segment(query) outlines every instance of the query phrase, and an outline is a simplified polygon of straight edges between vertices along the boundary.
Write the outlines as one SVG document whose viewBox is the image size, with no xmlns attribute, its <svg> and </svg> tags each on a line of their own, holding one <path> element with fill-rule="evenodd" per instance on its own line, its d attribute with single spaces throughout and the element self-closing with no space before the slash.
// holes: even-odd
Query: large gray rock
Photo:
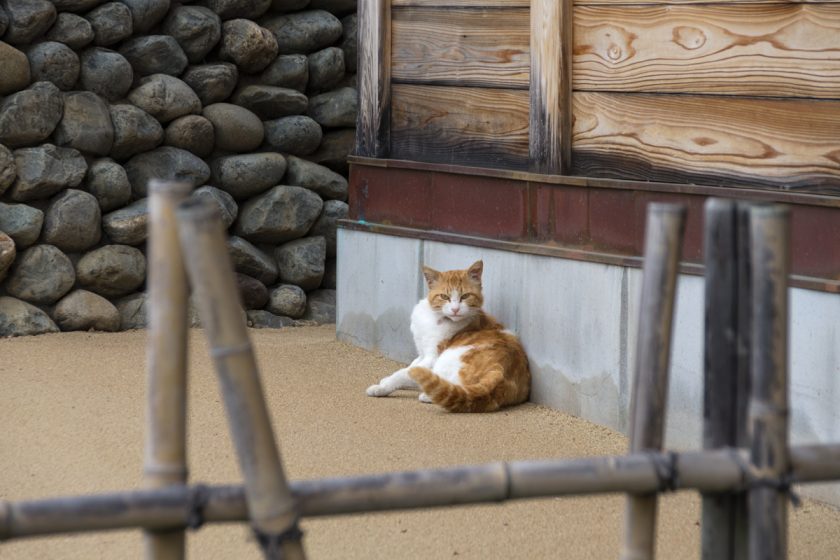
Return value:
<svg viewBox="0 0 840 560">
<path fill-rule="evenodd" d="M 8 25 L 4 37 L 5 42 L 15 45 L 28 44 L 45 33 L 53 24 L 57 17 L 57 11 L 54 5 L 47 0 L 3 0 L 3 7 L 8 17 Z"/>
<path fill-rule="evenodd" d="M 142 329 L 147 327 L 148 321 L 147 309 L 146 308 L 147 294 L 143 292 L 124 297 L 117 301 L 115 304 L 120 315 L 120 330 Z"/>
<path fill-rule="evenodd" d="M 43 240 L 65 252 L 71 253 L 83 251 L 97 244 L 101 237 L 101 215 L 99 206 L 95 197 L 89 193 L 74 189 L 68 189 L 53 197 L 46 211 L 43 227 Z"/>
<path fill-rule="evenodd" d="M 242 107 L 227 103 L 216 103 L 205 107 L 202 113 L 214 126 L 216 144 L 216 148 L 223 151 L 236 152 L 245 152 L 254 150 L 262 144 L 264 133 L 262 121 L 252 112 Z"/>
<path fill-rule="evenodd" d="M 277 40 L 271 32 L 252 21 L 245 19 L 234 19 L 223 23 L 221 43 L 219 54 L 221 59 L 234 62 L 242 72 L 249 73 L 261 72 L 278 54 Z"/>
<path fill-rule="evenodd" d="M 69 258 L 56 247 L 49 245 L 37 245 L 27 249 L 20 254 L 6 282 L 6 290 L 9 295 L 36 304 L 53 304 L 68 292 L 73 286 L 75 279 L 73 266 Z"/>
<path fill-rule="evenodd" d="M 124 98 L 132 85 L 134 77 L 133 70 L 129 62 L 119 53 L 105 48 L 95 47 L 84 51 L 81 56 L 80 84 L 83 89 L 96 93 L 107 100 L 113 102 Z"/>
<path fill-rule="evenodd" d="M 243 306 L 247 310 L 252 310 L 261 309 L 265 306 L 269 299 L 269 294 L 265 285 L 256 279 L 238 272 L 236 275 L 237 286 Z"/>
<path fill-rule="evenodd" d="M 223 62 L 189 67 L 182 77 L 183 81 L 194 90 L 203 105 L 209 105 L 226 100 L 232 93 L 238 81 L 238 70 L 234 64 Z"/>
<path fill-rule="evenodd" d="M 307 237 L 285 243 L 275 249 L 275 258 L 278 265 L 280 282 L 296 285 L 306 291 L 312 290 L 320 286 L 324 274 L 326 255 L 326 240 L 322 237 Z"/>
<path fill-rule="evenodd" d="M 336 86 L 343 79 L 345 72 L 344 50 L 336 47 L 328 47 L 328 48 L 318 51 L 309 55 L 308 59 L 309 71 L 309 77 L 308 90 L 313 93 L 317 93 L 327 91 Z"/>
<path fill-rule="evenodd" d="M 86 12 L 99 5 L 105 1 L 103 0 L 51 0 L 59 12 L 76 12 L 74 13 Z"/>
<path fill-rule="evenodd" d="M 0 194 L 1 196 L 14 181 L 17 174 L 17 171 L 13 152 L 1 144 L 0 145 Z"/>
<path fill-rule="evenodd" d="M 110 240 L 114 243 L 130 245 L 140 245 L 147 237 L 148 215 L 148 199 L 143 198 L 121 209 L 109 213 L 103 216 L 102 223 L 103 229 Z"/>
<path fill-rule="evenodd" d="M 23 204 L 10 204 L 0 203 L 0 231 L 4 232 L 13 239 L 17 248 L 21 250 L 35 243 L 40 235 L 44 219 L 44 213 L 39 209 Z"/>
<path fill-rule="evenodd" d="M 238 213 L 238 206 L 231 195 L 220 189 L 210 186 L 202 186 L 192 193 L 191 197 L 199 199 L 208 200 L 217 207 L 218 212 L 225 229 L 229 228 L 233 224 L 237 217 Z"/>
<path fill-rule="evenodd" d="M 75 290 L 60 300 L 53 311 L 53 318 L 62 331 L 68 331 L 89 330 L 114 332 L 119 330 L 121 321 L 120 313 L 114 305 L 106 299 L 94 293 L 84 290 Z"/>
<path fill-rule="evenodd" d="M 125 160 L 136 154 L 152 150 L 162 143 L 164 136 L 164 129 L 156 119 L 143 110 L 133 105 L 128 104 L 110 105 L 110 112 L 112 123 L 114 127 L 114 142 L 110 154 L 114 158 L 118 160 Z"/>
<path fill-rule="evenodd" d="M 25 88 L 30 82 L 31 78 L 30 63 L 25 53 L 4 42 L 0 41 L 0 76 L 4 76 L 0 83 L 0 96 L 15 92 Z"/>
<path fill-rule="evenodd" d="M 336 257 L 337 235 L 337 221 L 346 218 L 349 212 L 349 208 L 348 204 L 339 200 L 326 200 L 322 212 L 310 231 L 308 235 L 317 236 L 323 236 L 326 242 L 326 251 L 327 257 Z"/>
<path fill-rule="evenodd" d="M 259 194 L 274 186 L 279 184 L 286 170 L 286 161 L 282 154 L 266 152 L 222 157 L 211 161 L 211 176 L 214 184 L 230 194 L 237 200 L 242 200 Z"/>
<path fill-rule="evenodd" d="M 88 166 L 81 154 L 76 149 L 59 147 L 49 144 L 45 144 L 39 147 L 18 149 L 14 152 L 17 171 L 17 178 L 7 194 L 13 200 L 20 202 L 48 198 L 64 188 L 78 186 L 84 177 Z"/>
<path fill-rule="evenodd" d="M 309 5 L 310 0 L 272 0 L 271 9 L 274 12 L 282 13 L 299 11 L 305 8 Z"/>
<path fill-rule="evenodd" d="M 309 4 L 309 8 L 314 9 L 322 9 L 338 16 L 341 16 L 355 12 L 357 8 L 357 0 L 311 0 Z"/>
<path fill-rule="evenodd" d="M 133 38 L 123 43 L 119 51 L 131 64 L 136 76 L 145 76 L 153 74 L 165 74 L 175 76 L 179 76 L 187 66 L 188 60 L 186 55 L 176 40 L 168 35 L 148 35 Z"/>
<path fill-rule="evenodd" d="M 306 55 L 295 54 L 279 55 L 259 76 L 259 83 L 267 85 L 292 89 L 302 92 L 306 90 L 308 82 L 309 71 L 308 58 Z"/>
<path fill-rule="evenodd" d="M 353 150 L 355 143 L 355 129 L 348 128 L 344 129 L 332 130 L 324 134 L 321 142 L 316 151 L 307 157 L 307 159 L 324 166 L 338 173 L 346 176 L 348 172 L 348 168 L 347 157 Z"/>
<path fill-rule="evenodd" d="M 63 110 L 63 100 L 60 90 L 53 84 L 49 82 L 37 82 L 27 89 L 8 96 L 0 104 L 0 142 L 8 147 L 20 147 L 39 143 L 45 141 L 53 131 L 61 118 Z"/>
<path fill-rule="evenodd" d="M 348 87 L 343 87 L 330 92 L 315 96 L 310 98 L 308 114 L 323 127 L 355 127 L 356 116 L 358 109 L 358 93 L 355 89 Z"/>
<path fill-rule="evenodd" d="M 170 11 L 163 24 L 163 32 L 173 37 L 181 47 L 191 63 L 201 62 L 209 52 L 214 48 L 221 38 L 221 24 L 219 16 L 208 8 L 201 6 L 176 6 Z"/>
<path fill-rule="evenodd" d="M 56 128 L 54 134 L 54 140 L 57 145 L 74 148 L 80 151 L 101 156 L 106 155 L 111 151 L 114 140 L 114 130 L 108 104 L 94 92 L 77 91 L 64 94 L 64 110 L 62 119 Z"/>
<path fill-rule="evenodd" d="M 273 188 L 264 194 L 251 199 L 240 208 L 240 214 L 235 229 L 237 235 L 255 243 L 279 243 L 298 238 L 306 234 L 320 214 L 323 204 L 321 198 L 311 191 L 302 187 L 280 185 Z"/>
<path fill-rule="evenodd" d="M 222 20 L 226 20 L 235 18 L 256 19 L 265 14 L 271 6 L 271 0 L 203 0 L 203 4 L 219 15 Z"/>
<path fill-rule="evenodd" d="M 108 158 L 104 158 L 94 161 L 89 167 L 85 179 L 84 188 L 95 197 L 102 212 L 109 212 L 125 205 L 131 200 L 131 185 L 124 169 L 121 165 Z"/>
<path fill-rule="evenodd" d="M 58 13 L 58 17 L 51 29 L 46 33 L 46 39 L 63 43 L 72 49 L 79 50 L 88 45 L 94 40 L 94 32 L 92 27 L 86 19 L 78 15 L 66 12 Z"/>
<path fill-rule="evenodd" d="M 296 326 L 297 322 L 294 318 L 276 315 L 268 311 L 262 310 L 248 310 L 246 314 L 247 318 L 247 325 L 252 328 L 267 328 L 278 329 L 292 326 Z"/>
<path fill-rule="evenodd" d="M 358 43 L 358 19 L 356 13 L 344 17 L 341 21 L 343 29 L 342 40 L 340 46 L 344 52 L 344 56 L 345 68 L 348 73 L 357 73 Z"/>
<path fill-rule="evenodd" d="M 27 51 L 32 79 L 34 81 L 48 81 L 56 85 L 59 89 L 66 90 L 73 88 L 78 80 L 80 72 L 80 63 L 78 55 L 65 44 L 51 41 L 46 41 L 30 47 Z"/>
<path fill-rule="evenodd" d="M 262 24 L 276 35 L 279 54 L 296 54 L 313 52 L 334 44 L 342 35 L 342 26 L 340 20 L 333 15 L 323 10 L 309 10 L 270 18 Z"/>
<path fill-rule="evenodd" d="M 17 255 L 17 251 L 15 241 L 8 235 L 2 231 L 0 231 L 0 281 L 2 281 L 6 276 L 9 269 L 13 263 Z"/>
<path fill-rule="evenodd" d="M 336 322 L 336 297 L 335 290 L 329 289 L 319 289 L 308 294 L 306 311 L 302 318 L 304 320 L 313 321 L 319 324 L 327 324 Z"/>
<path fill-rule="evenodd" d="M 164 74 L 153 74 L 140 80 L 140 85 L 129 93 L 128 98 L 131 102 L 156 118 L 161 122 L 165 123 L 187 114 L 196 114 L 201 112 L 201 104 L 199 98 L 189 86 L 178 78 Z"/>
<path fill-rule="evenodd" d="M 119 0 L 128 6 L 131 12 L 134 31 L 135 34 L 143 34 L 147 33 L 154 27 L 163 20 L 170 8 L 170 0 Z"/>
<path fill-rule="evenodd" d="M 8 26 L 9 20 L 8 16 L 5 10 L 0 3 L 0 38 L 4 34 Z"/>
<path fill-rule="evenodd" d="M 278 272 L 276 264 L 273 258 L 256 247 L 244 239 L 236 236 L 230 236 L 227 243 L 230 256 L 236 271 L 249 276 L 255 278 L 267 286 L 273 284 L 278 276 Z"/>
<path fill-rule="evenodd" d="M 185 181 L 196 187 L 206 182 L 210 176 L 210 168 L 202 159 L 185 150 L 168 146 L 164 146 L 132 157 L 125 165 L 125 169 L 132 187 L 132 191 L 136 197 L 146 196 L 148 183 L 152 179 Z"/>
<path fill-rule="evenodd" d="M 304 113 L 307 109 L 308 101 L 305 95 L 295 90 L 273 86 L 257 85 L 249 85 L 240 89 L 233 98 L 234 103 L 250 110 L 263 120 L 273 119 L 285 116 Z"/>
<path fill-rule="evenodd" d="M 132 36 L 133 30 L 133 24 L 129 8 L 123 3 L 114 1 L 100 5 L 85 16 L 94 32 L 94 43 L 98 46 L 111 46 Z"/>
<path fill-rule="evenodd" d="M 269 300 L 266 307 L 267 311 L 279 315 L 294 318 L 300 318 L 304 313 L 306 309 L 306 302 L 307 298 L 303 289 L 296 285 L 288 284 L 282 284 L 272 289 L 269 293 Z"/>
<path fill-rule="evenodd" d="M 287 156 L 287 169 L 285 181 L 287 184 L 304 187 L 312 190 L 325 199 L 336 199 L 343 200 L 347 198 L 348 186 L 347 180 L 342 176 L 321 165 L 293 156 Z"/>
<path fill-rule="evenodd" d="M 201 115 L 188 115 L 177 118 L 166 127 L 164 142 L 166 145 L 186 150 L 200 157 L 206 157 L 210 155 L 215 145 L 215 135 L 212 123 Z"/>
<path fill-rule="evenodd" d="M 34 335 L 58 332 L 58 328 L 45 312 L 38 308 L 16 298 L 4 296 L 0 298 L 0 337 L 8 337 Z"/>
<path fill-rule="evenodd" d="M 76 267 L 78 281 L 81 286 L 103 296 L 111 298 L 129 294 L 142 286 L 146 273 L 146 260 L 141 251 L 133 247 L 122 245 L 106 245 L 87 253 L 79 260 Z"/>
<path fill-rule="evenodd" d="M 332 259 L 328 258 L 326 262 L 324 277 L 321 284 L 321 288 L 326 289 L 331 289 L 335 290 L 337 287 L 337 272 L 336 259 Z"/>
<path fill-rule="evenodd" d="M 278 151 L 298 156 L 302 156 L 310 154 L 317 150 L 322 140 L 322 130 L 319 124 L 309 117 L 304 115 L 294 115 L 264 122 L 265 136 L 266 143 L 274 149 Z"/>
</svg>

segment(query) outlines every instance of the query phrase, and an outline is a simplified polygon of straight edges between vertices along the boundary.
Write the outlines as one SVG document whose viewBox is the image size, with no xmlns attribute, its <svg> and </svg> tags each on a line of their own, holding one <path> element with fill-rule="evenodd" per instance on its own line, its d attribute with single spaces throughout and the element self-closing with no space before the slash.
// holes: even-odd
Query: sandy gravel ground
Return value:
<svg viewBox="0 0 840 560">
<path fill-rule="evenodd" d="M 542 407 L 527 405 L 492 415 L 451 415 L 417 401 L 409 392 L 384 400 L 364 396 L 364 388 L 399 365 L 391 361 L 336 341 L 331 326 L 273 331 L 252 331 L 271 411 L 291 478 L 311 478 L 525 458 L 568 457 L 625 452 L 626 440 L 617 433 Z M 0 498 L 17 499 L 139 488 L 142 459 L 145 338 L 144 332 L 114 334 L 70 333 L 0 341 Z M 542 558 L 601 559 L 618 558 L 623 498 L 611 497 L 555 499 L 471 507 L 345 517 L 305 521 L 306 545 L 312 559 L 538 559 Z M 193 481 L 223 483 L 240 481 L 215 381 L 200 330 L 191 332 L 189 459 Z M 141 538 L 138 530 L 18 541 L 0 545 L 2 560 L 142 558 Z M 791 515 L 791 559 L 840 559 L 840 513 L 811 501 Z M 663 499 L 658 546 L 661 560 L 699 558 L 699 501 L 693 494 L 683 493 Z M 256 559 L 261 557 L 243 525 L 207 526 L 189 535 L 189 557 L 201 559 Z"/>
</svg>

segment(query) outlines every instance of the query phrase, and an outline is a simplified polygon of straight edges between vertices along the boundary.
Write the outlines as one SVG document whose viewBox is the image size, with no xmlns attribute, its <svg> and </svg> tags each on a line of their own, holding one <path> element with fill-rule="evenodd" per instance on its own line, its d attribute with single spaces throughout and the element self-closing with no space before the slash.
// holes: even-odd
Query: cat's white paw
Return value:
<svg viewBox="0 0 840 560">
<path fill-rule="evenodd" d="M 389 393 L 385 387 L 381 385 L 377 384 L 371 386 L 367 388 L 366 393 L 368 396 L 377 397 L 387 396 Z"/>
<path fill-rule="evenodd" d="M 419 395 L 418 400 L 424 403 L 433 403 L 432 399 L 424 392 Z"/>
</svg>

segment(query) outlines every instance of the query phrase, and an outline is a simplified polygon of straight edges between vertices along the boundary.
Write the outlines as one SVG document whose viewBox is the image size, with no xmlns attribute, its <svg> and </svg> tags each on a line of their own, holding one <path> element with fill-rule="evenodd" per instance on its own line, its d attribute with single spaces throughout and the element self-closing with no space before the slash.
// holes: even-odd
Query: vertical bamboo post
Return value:
<svg viewBox="0 0 840 560">
<path fill-rule="evenodd" d="M 390 150 L 391 68 L 391 0 L 358 0 L 358 35 L 359 39 L 358 64 L 359 106 L 356 131 L 356 155 L 371 157 L 387 157 Z"/>
<path fill-rule="evenodd" d="M 787 503 L 789 489 L 780 483 L 788 474 L 790 466 L 788 443 L 788 411 L 787 351 L 789 244 L 789 212 L 786 207 L 775 205 L 750 209 L 751 256 L 753 276 L 752 337 L 752 380 L 749 419 L 751 459 L 758 481 L 749 491 L 749 559 L 754 560 L 782 560 L 787 558 Z"/>
<path fill-rule="evenodd" d="M 216 208 L 205 201 L 191 200 L 181 205 L 178 211 L 180 236 L 188 273 L 198 305 L 203 328 L 208 339 L 218 376 L 229 423 L 245 485 L 249 515 L 266 559 L 299 560 L 305 558 L 298 525 L 298 514 L 285 476 L 265 402 L 254 353 L 250 344 L 230 258 L 226 247 L 224 230 Z"/>
<path fill-rule="evenodd" d="M 664 418 L 666 407 L 671 336 L 678 267 L 686 216 L 685 208 L 679 205 L 654 203 L 648 206 L 644 254 L 643 277 L 630 422 L 630 449 L 631 453 L 661 450 L 664 432 Z M 621 556 L 622 560 L 650 560 L 654 558 L 657 494 L 628 496 L 625 519 L 625 539 Z"/>
<path fill-rule="evenodd" d="M 187 479 L 186 450 L 186 432 L 187 306 L 188 290 L 175 215 L 176 206 L 191 192 L 191 185 L 183 182 L 151 181 L 149 185 L 150 209 L 148 252 L 148 290 L 149 322 L 147 352 L 147 423 L 144 466 L 144 483 L 148 488 L 160 488 L 175 484 L 184 484 Z M 184 530 L 170 531 L 145 531 L 144 536 L 145 557 L 149 560 L 176 560 L 184 558 L 185 540 Z"/>
</svg>

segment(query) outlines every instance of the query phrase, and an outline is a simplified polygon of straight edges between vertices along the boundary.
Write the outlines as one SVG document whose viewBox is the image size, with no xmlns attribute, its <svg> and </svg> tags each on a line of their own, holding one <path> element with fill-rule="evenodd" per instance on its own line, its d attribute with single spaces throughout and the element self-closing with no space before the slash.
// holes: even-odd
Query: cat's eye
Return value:
<svg viewBox="0 0 840 560">
<path fill-rule="evenodd" d="M 449 302 L 450 298 L 448 295 L 445 295 L 441 294 L 439 297 L 444 300 Z"/>
<path fill-rule="evenodd" d="M 473 297 L 476 297 L 475 294 L 471 293 L 467 292 L 469 293 L 465 293 L 462 297 L 462 300 L 465 299 Z"/>
</svg>

